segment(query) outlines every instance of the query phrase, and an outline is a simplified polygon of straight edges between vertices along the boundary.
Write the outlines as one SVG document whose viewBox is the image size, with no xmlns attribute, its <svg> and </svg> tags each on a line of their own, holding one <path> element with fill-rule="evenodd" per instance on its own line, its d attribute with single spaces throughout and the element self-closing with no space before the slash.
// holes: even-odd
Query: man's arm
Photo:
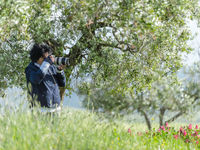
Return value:
<svg viewBox="0 0 200 150">
<path fill-rule="evenodd" d="M 56 68 L 56 73 L 54 77 L 56 78 L 57 82 L 59 87 L 65 87 L 66 85 L 66 79 L 65 74 L 62 67 L 58 67 L 60 68 Z"/>
<path fill-rule="evenodd" d="M 51 64 L 53 64 L 53 62 L 48 58 L 47 58 L 43 61 L 42 65 L 41 65 L 39 70 L 35 71 L 30 68 L 27 68 L 25 72 L 26 72 L 27 79 L 32 83 L 35 84 L 40 84 L 41 82 L 44 78 L 47 73 L 48 70 Z"/>
</svg>

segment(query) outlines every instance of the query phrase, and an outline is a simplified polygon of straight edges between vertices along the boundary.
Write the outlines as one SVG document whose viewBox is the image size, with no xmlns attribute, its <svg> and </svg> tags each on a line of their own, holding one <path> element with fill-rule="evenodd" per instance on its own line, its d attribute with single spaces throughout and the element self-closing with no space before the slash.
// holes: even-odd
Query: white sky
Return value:
<svg viewBox="0 0 200 150">
<path fill-rule="evenodd" d="M 199 51 L 200 53 L 200 28 L 197 27 L 197 21 L 189 21 L 188 25 L 190 28 L 193 35 L 195 36 L 193 40 L 188 42 L 191 46 L 193 49 L 194 47 L 194 51 L 193 51 L 189 54 L 185 54 L 183 57 L 183 64 L 186 65 L 192 65 L 193 63 L 198 61 L 199 60 L 200 60 L 198 53 Z"/>
</svg>

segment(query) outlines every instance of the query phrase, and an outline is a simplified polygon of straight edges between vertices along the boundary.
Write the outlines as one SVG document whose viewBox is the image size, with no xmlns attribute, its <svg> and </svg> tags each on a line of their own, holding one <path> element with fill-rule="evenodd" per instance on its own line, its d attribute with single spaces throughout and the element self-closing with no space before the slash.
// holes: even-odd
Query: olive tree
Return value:
<svg viewBox="0 0 200 150">
<path fill-rule="evenodd" d="M 143 116 L 150 131 L 152 127 L 152 119 L 151 121 L 152 116 L 158 117 L 159 123 L 160 126 L 165 125 L 166 122 L 172 122 L 181 116 L 188 114 L 193 107 L 194 98 L 189 95 L 185 91 L 184 85 L 173 76 L 167 76 L 169 77 L 164 77 L 152 83 L 150 87 L 146 88 L 139 92 L 135 90 L 127 90 L 126 92 L 122 93 L 113 92 L 113 89 L 115 89 L 116 83 L 117 81 L 113 82 L 113 84 L 107 84 L 107 82 L 102 83 L 97 87 L 95 81 L 91 81 L 87 83 L 83 83 L 79 85 L 78 93 L 84 96 L 83 102 L 83 106 L 89 109 L 93 110 L 97 112 L 102 112 L 109 115 L 123 115 L 132 114 L 136 111 Z M 88 89 L 85 87 L 89 87 Z"/>
<path fill-rule="evenodd" d="M 12 86 L 17 86 L 24 87 L 25 79 L 24 70 L 30 60 L 28 58 L 31 45 L 36 42 L 49 44 L 54 50 L 54 55 L 69 57 L 70 64 L 65 71 L 67 78 L 68 84 L 66 88 L 70 88 L 70 82 L 72 77 L 84 77 L 89 76 L 94 79 L 99 83 L 103 80 L 109 83 L 115 80 L 119 81 L 117 86 L 114 87 L 113 91 L 125 93 L 127 89 L 132 89 L 139 91 L 145 87 L 150 86 L 153 81 L 157 80 L 153 72 L 157 72 L 161 76 L 174 72 L 181 66 L 180 61 L 180 53 L 185 51 L 190 53 L 191 49 L 187 44 L 187 40 L 190 39 L 190 33 L 186 25 L 187 19 L 192 19 L 199 15 L 199 11 L 198 0 L 141 0 L 117 0 L 57 0 L 0 0 L 0 7 L 0 83 L 1 91 L 6 88 Z"/>
<path fill-rule="evenodd" d="M 199 106 L 200 104 L 200 83 L 199 85 L 200 77 L 200 58 L 197 62 L 190 66 L 185 66 L 184 69 L 184 73 L 183 71 L 185 78 L 184 82 L 185 88 L 185 90 L 184 90 L 186 94 L 190 95 L 194 100 L 192 103 L 196 106 Z M 196 107 L 198 108 L 200 107 Z M 195 107 L 194 108 L 195 110 Z"/>
</svg>

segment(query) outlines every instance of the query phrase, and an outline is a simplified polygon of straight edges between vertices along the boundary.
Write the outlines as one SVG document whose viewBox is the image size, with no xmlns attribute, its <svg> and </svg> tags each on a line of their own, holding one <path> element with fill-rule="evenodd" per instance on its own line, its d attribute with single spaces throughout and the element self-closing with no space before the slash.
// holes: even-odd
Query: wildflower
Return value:
<svg viewBox="0 0 200 150">
<path fill-rule="evenodd" d="M 185 142 L 188 143 L 190 142 L 189 139 L 186 139 Z"/>
<path fill-rule="evenodd" d="M 163 126 L 159 127 L 163 130 L 165 130 L 165 127 Z"/>
<path fill-rule="evenodd" d="M 200 138 L 200 135 L 197 135 L 198 138 Z"/>
<path fill-rule="evenodd" d="M 178 135 L 173 135 L 175 139 L 178 139 Z"/>
<path fill-rule="evenodd" d="M 189 124 L 188 129 L 192 129 L 192 124 Z"/>
<path fill-rule="evenodd" d="M 181 126 L 180 131 L 181 132 L 183 132 L 183 128 Z"/>
<path fill-rule="evenodd" d="M 160 132 L 160 129 L 158 129 L 158 132 Z"/>
<path fill-rule="evenodd" d="M 198 129 L 198 125 L 197 124 L 195 128 Z"/>
<path fill-rule="evenodd" d="M 166 121 L 165 126 L 168 127 L 168 122 L 167 123 Z"/>
<path fill-rule="evenodd" d="M 199 141 L 196 141 L 196 144 L 199 144 Z"/>
<path fill-rule="evenodd" d="M 131 129 L 129 127 L 128 132 L 128 134 L 129 132 L 131 136 Z"/>
<path fill-rule="evenodd" d="M 196 132 L 192 134 L 190 135 L 192 136 L 196 136 L 197 135 Z"/>
<path fill-rule="evenodd" d="M 187 134 L 187 133 L 184 129 L 183 134 L 185 137 Z"/>
</svg>

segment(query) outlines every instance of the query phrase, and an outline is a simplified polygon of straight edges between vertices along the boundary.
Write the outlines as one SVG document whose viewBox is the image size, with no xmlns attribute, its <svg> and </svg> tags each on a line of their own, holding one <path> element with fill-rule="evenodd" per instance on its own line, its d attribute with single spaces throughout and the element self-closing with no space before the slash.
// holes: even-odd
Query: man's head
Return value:
<svg viewBox="0 0 200 150">
<path fill-rule="evenodd" d="M 30 52 L 30 58 L 32 61 L 33 62 L 43 62 L 44 58 L 48 57 L 52 52 L 51 48 L 48 46 L 44 44 L 34 44 Z"/>
</svg>

